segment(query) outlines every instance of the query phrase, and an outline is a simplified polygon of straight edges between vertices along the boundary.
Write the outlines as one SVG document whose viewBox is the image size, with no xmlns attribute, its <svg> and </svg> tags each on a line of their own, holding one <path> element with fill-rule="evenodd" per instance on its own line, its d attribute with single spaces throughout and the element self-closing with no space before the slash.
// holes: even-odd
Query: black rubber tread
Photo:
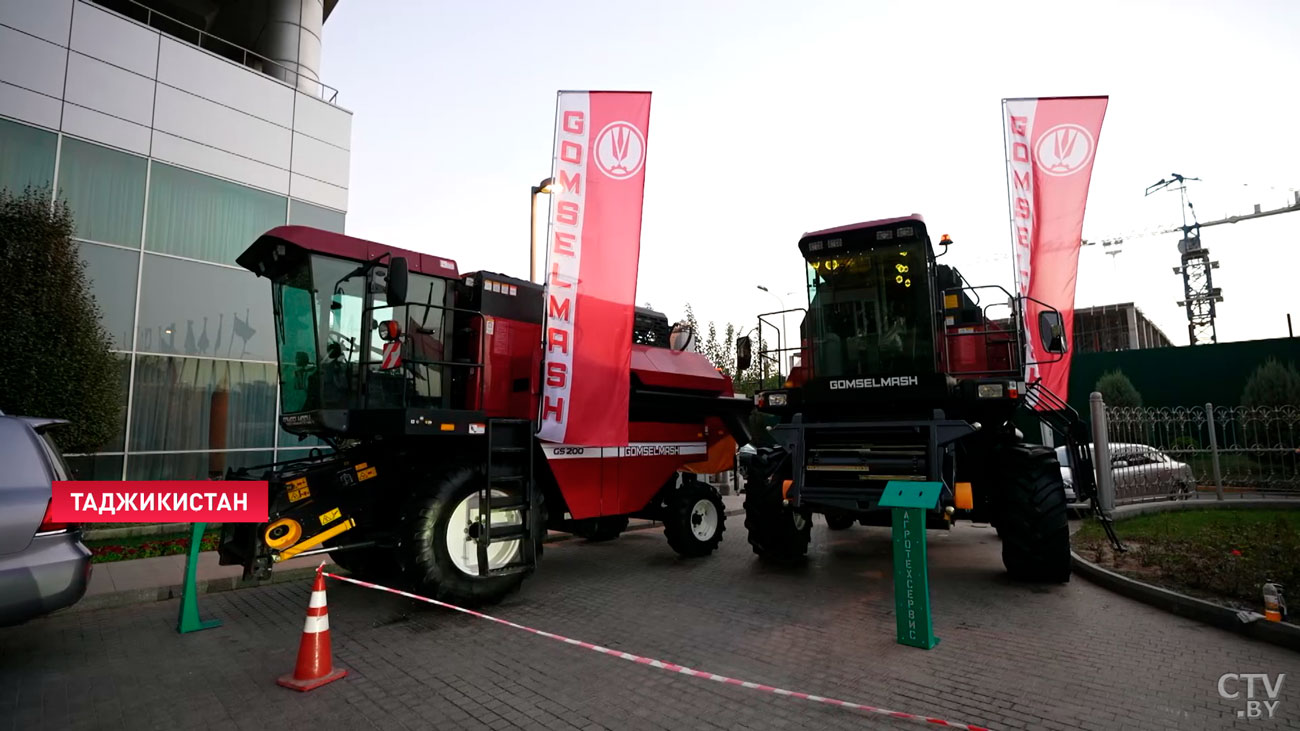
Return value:
<svg viewBox="0 0 1300 731">
<path fill-rule="evenodd" d="M 407 579 L 417 593 L 460 606 L 484 606 L 496 603 L 518 589 L 531 570 L 502 576 L 482 577 L 466 575 L 453 564 L 447 552 L 446 539 L 449 518 L 455 506 L 467 496 L 482 488 L 485 479 L 481 467 L 460 466 L 451 469 L 427 487 L 413 494 L 403 512 L 399 553 Z"/>
<path fill-rule="evenodd" d="M 997 518 L 998 531 L 1002 540 L 1003 564 L 1012 578 L 1033 582 L 1066 583 L 1070 580 L 1071 562 L 1067 504 L 1059 464 L 1053 450 L 1045 446 L 1014 443 L 999 449 L 994 463 L 1000 473 Z"/>
<path fill-rule="evenodd" d="M 671 548 L 683 557 L 700 557 L 713 553 L 721 542 L 725 527 L 725 508 L 720 494 L 716 487 L 700 481 L 686 481 L 668 497 L 664 518 L 664 533 Z M 718 516 L 718 528 L 709 539 L 702 541 L 695 536 L 693 530 L 693 513 L 695 505 L 702 499 L 711 501 Z"/>
<path fill-rule="evenodd" d="M 782 484 L 790 470 L 788 456 L 783 449 L 761 448 L 751 461 L 746 480 L 744 507 L 748 540 L 755 554 L 766 561 L 782 564 L 798 563 L 806 557 L 811 535 L 811 516 L 801 516 L 783 503 Z M 798 516 L 803 518 L 801 527 L 795 522 Z"/>
<path fill-rule="evenodd" d="M 836 531 L 846 530 L 852 527 L 857 523 L 856 519 L 851 516 L 837 515 L 823 515 L 826 521 L 829 529 Z"/>
<path fill-rule="evenodd" d="M 402 568 L 396 549 L 389 547 L 369 547 L 338 551 L 330 551 L 329 556 L 332 562 L 355 577 L 363 580 L 381 583 L 397 581 L 401 577 Z"/>
<path fill-rule="evenodd" d="M 573 521 L 571 525 L 572 534 L 589 542 L 603 542 L 616 539 L 626 530 L 629 524 L 629 516 L 603 516 L 599 517 Z"/>
</svg>

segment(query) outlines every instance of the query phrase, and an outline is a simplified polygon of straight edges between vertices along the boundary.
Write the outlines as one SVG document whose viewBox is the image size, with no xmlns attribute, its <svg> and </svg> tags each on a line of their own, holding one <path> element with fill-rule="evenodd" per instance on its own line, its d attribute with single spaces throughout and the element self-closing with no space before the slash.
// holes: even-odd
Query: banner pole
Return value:
<svg viewBox="0 0 1300 731">
<path fill-rule="evenodd" d="M 1009 242 L 1013 245 L 1011 259 L 1013 270 L 1013 276 L 1012 285 L 1018 289 L 1018 272 L 1016 268 L 1015 243 L 1014 208 L 1011 193 L 1012 186 L 1009 150 L 1009 137 L 1007 123 L 1007 99 L 1001 100 L 1001 117 L 1003 136 L 1004 158 L 1004 176 L 1007 204 Z"/>
<path fill-rule="evenodd" d="M 534 415 L 535 436 L 540 433 L 544 403 L 544 389 L 546 366 L 546 343 L 547 333 L 545 313 L 550 287 L 548 275 L 550 252 L 551 230 L 554 214 L 554 200 L 558 193 L 559 181 L 557 177 L 557 148 L 559 132 L 559 116 L 560 100 L 565 91 L 558 89 L 556 95 L 555 114 L 553 121 L 552 161 L 549 175 L 552 180 L 552 192 L 548 201 L 542 261 L 543 267 L 540 282 L 542 286 L 543 322 L 539 338 L 539 347 L 542 357 L 538 359 L 537 384 L 532 394 L 536 399 L 536 407 Z"/>
<path fill-rule="evenodd" d="M 1007 105 L 1008 99 L 1004 98 L 1001 102 L 1001 109 L 1004 155 L 1004 178 L 1007 200 L 1009 242 L 1012 246 L 1012 254 L 1010 258 L 1013 270 L 1012 285 L 1017 296 L 1015 310 L 1013 314 L 1019 324 L 1018 330 L 1020 334 L 1027 332 L 1027 324 L 1024 319 L 1023 302 L 1020 298 L 1022 294 L 1020 286 L 1017 256 L 1014 207 L 1012 196 L 1012 178 Z M 1022 358 L 1021 378 L 1027 380 L 1028 374 L 1027 350 L 1025 343 L 1019 342 L 1017 346 Z"/>
</svg>

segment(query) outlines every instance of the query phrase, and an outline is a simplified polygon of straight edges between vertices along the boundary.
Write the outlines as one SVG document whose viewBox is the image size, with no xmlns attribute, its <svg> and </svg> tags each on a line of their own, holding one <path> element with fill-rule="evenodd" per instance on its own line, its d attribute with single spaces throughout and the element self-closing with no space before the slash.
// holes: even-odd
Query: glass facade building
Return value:
<svg viewBox="0 0 1300 731">
<path fill-rule="evenodd" d="M 97 4 L 78 0 L 44 0 L 30 3 L 0 2 L 0 187 L 18 192 L 30 185 L 45 187 L 70 206 L 87 275 L 121 371 L 123 399 L 118 434 L 95 453 L 69 457 L 80 479 L 201 479 L 226 468 L 290 458 L 315 445 L 279 430 L 270 285 L 235 265 L 235 257 L 263 231 L 288 222 L 343 232 L 346 215 L 351 113 L 326 100 L 321 86 L 308 92 Z"/>
</svg>

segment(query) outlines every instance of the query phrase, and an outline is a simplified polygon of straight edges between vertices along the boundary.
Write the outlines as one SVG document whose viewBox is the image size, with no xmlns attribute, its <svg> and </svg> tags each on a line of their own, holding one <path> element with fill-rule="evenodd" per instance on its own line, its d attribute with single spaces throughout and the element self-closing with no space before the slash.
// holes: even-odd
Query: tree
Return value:
<svg viewBox="0 0 1300 731">
<path fill-rule="evenodd" d="M 109 338 L 102 326 L 76 244 L 72 240 L 74 225 L 71 211 L 63 201 L 51 206 L 50 190 L 27 188 L 21 195 L 0 189 L 0 304 L 6 325 L 0 331 L 0 409 L 7 414 L 68 419 L 71 423 L 53 432 L 65 452 L 94 451 L 113 437 L 120 420 L 121 391 L 119 364 L 109 350 Z"/>
<path fill-rule="evenodd" d="M 1241 404 L 1248 407 L 1263 406 L 1300 406 L 1300 374 L 1293 363 L 1284 364 L 1270 357 L 1254 371 L 1247 380 L 1241 399 Z"/>
<path fill-rule="evenodd" d="M 691 305 L 688 302 L 685 306 L 685 313 L 686 321 L 692 332 L 695 336 L 696 341 L 698 342 L 700 337 L 699 329 L 697 321 Z"/>
<path fill-rule="evenodd" d="M 710 361 L 716 367 L 721 367 L 721 350 L 717 338 L 717 331 L 714 323 L 711 320 L 708 325 L 707 334 L 703 342 L 703 352 Z"/>
<path fill-rule="evenodd" d="M 741 332 L 739 327 L 731 323 L 724 323 L 722 341 L 718 337 L 718 326 L 710 320 L 705 335 L 699 336 L 693 309 L 689 303 L 685 305 L 686 321 L 697 333 L 697 339 L 701 344 L 699 349 L 713 365 L 733 380 L 733 388 L 737 395 L 751 396 L 760 388 L 759 379 L 760 365 L 759 354 L 768 347 L 765 341 L 755 341 L 752 346 L 753 360 L 751 366 L 743 372 L 735 373 L 735 342 Z M 779 374 L 775 373 L 776 364 L 769 358 L 766 368 L 768 375 L 764 388 L 780 388 L 783 381 Z"/>
<path fill-rule="evenodd" d="M 1112 407 L 1138 407 L 1142 405 L 1142 397 L 1129 379 L 1119 370 L 1105 372 L 1097 381 L 1094 390 L 1102 394 L 1105 404 Z"/>
<path fill-rule="evenodd" d="M 721 344 L 721 362 L 719 365 L 727 376 L 734 379 L 735 375 L 735 367 L 734 347 L 736 336 L 736 328 L 733 324 L 727 323 L 724 336 L 724 340 Z"/>
</svg>

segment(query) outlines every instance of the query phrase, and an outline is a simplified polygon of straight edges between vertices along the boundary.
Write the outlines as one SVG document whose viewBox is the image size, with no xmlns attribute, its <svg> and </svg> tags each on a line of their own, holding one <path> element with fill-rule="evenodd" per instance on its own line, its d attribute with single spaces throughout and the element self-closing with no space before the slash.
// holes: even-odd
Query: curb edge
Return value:
<svg viewBox="0 0 1300 731">
<path fill-rule="evenodd" d="M 1261 616 L 1252 621 L 1243 621 L 1234 609 L 1130 578 L 1086 560 L 1072 549 L 1071 554 L 1074 572 L 1094 583 L 1121 595 L 1147 604 L 1179 616 L 1190 618 L 1218 628 L 1238 633 L 1254 639 L 1267 642 L 1300 652 L 1300 626 L 1264 620 Z"/>
</svg>

